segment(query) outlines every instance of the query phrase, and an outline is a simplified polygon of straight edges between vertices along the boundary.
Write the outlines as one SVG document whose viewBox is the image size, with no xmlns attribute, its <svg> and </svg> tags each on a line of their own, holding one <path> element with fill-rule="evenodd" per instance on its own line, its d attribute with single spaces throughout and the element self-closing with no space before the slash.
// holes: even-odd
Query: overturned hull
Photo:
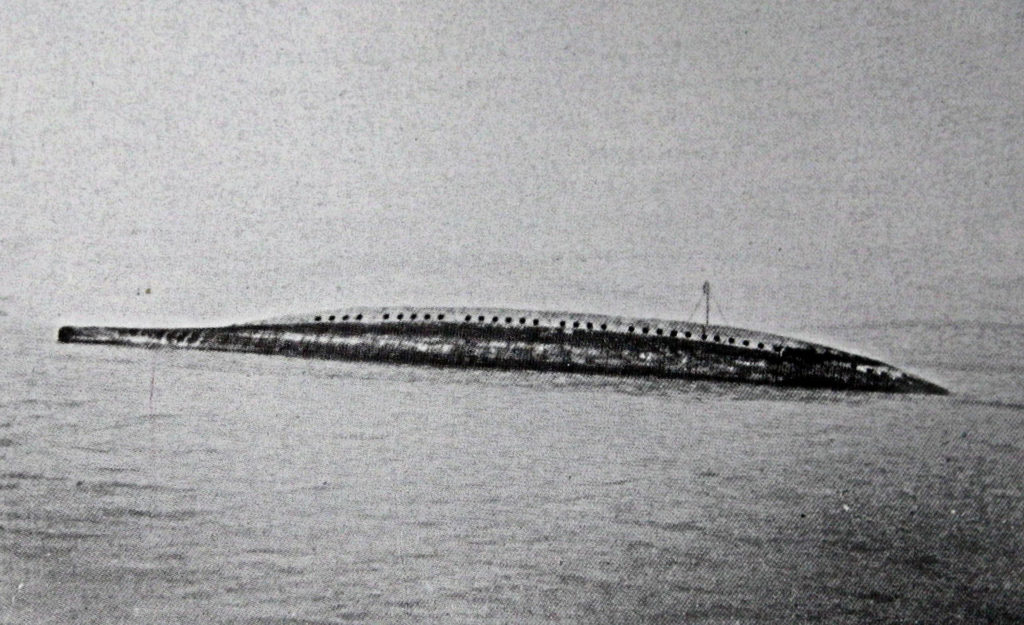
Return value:
<svg viewBox="0 0 1024 625">
<path fill-rule="evenodd" d="M 247 352 L 317 358 L 465 367 L 479 367 L 697 379 L 850 390 L 946 394 L 945 389 L 879 361 L 824 346 L 776 335 L 737 328 L 661 320 L 501 309 L 403 308 L 355 308 L 219 327 L 169 328 L 143 328 L 64 326 L 57 333 L 60 342 Z"/>
</svg>

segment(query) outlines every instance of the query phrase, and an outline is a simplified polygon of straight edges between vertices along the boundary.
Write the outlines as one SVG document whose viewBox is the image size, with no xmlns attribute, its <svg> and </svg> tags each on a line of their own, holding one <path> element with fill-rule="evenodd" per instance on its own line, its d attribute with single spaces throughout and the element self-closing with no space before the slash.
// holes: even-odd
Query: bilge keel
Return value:
<svg viewBox="0 0 1024 625">
<path fill-rule="evenodd" d="M 802 387 L 906 393 L 946 394 L 947 390 L 879 361 L 793 338 L 727 326 L 644 318 L 487 308 L 443 308 L 391 307 L 383 308 L 352 308 L 217 327 L 151 328 L 64 326 L 58 331 L 59 342 L 246 352 L 320 358 L 461 367 L 477 367 L 713 380 Z"/>
</svg>

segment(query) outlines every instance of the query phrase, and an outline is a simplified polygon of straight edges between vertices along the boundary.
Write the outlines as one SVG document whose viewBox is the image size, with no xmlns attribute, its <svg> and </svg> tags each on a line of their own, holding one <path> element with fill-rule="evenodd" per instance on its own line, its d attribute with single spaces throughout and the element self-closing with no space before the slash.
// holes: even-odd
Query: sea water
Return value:
<svg viewBox="0 0 1024 625">
<path fill-rule="evenodd" d="M 1024 620 L 1024 378 L 1022 326 L 965 323 L 812 328 L 803 335 L 866 350 L 951 388 L 947 397 L 786 390 L 744 385 L 350 363 L 267 356 L 56 344 L 54 328 L 20 325 L 7 318 L 0 347 L 0 623 L 708 623 L 1019 622 Z"/>
</svg>

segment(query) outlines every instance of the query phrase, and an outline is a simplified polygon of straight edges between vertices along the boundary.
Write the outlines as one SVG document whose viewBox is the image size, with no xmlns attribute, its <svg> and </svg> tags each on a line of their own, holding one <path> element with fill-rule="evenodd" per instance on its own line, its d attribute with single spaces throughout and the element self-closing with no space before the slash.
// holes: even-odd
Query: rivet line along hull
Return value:
<svg viewBox="0 0 1024 625">
<path fill-rule="evenodd" d="M 220 327 L 168 328 L 140 328 L 65 326 L 57 333 L 60 342 L 245 352 L 316 358 L 462 367 L 476 367 L 718 380 L 790 386 L 893 392 L 945 393 L 945 389 L 878 361 L 831 348 L 785 337 L 736 328 L 651 319 L 499 309 L 399 308 L 355 308 Z"/>
</svg>

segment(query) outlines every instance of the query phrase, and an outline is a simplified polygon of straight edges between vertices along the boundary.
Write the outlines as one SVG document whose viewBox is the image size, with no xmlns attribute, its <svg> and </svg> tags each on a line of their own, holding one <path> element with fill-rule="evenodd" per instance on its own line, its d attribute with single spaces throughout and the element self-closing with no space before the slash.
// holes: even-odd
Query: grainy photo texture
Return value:
<svg viewBox="0 0 1024 625">
<path fill-rule="evenodd" d="M 1019 2 L 433 2 L 13 2 L 0 9 L 0 624 L 681 623 L 1024 623 L 1024 209 L 1024 6 Z"/>
</svg>

